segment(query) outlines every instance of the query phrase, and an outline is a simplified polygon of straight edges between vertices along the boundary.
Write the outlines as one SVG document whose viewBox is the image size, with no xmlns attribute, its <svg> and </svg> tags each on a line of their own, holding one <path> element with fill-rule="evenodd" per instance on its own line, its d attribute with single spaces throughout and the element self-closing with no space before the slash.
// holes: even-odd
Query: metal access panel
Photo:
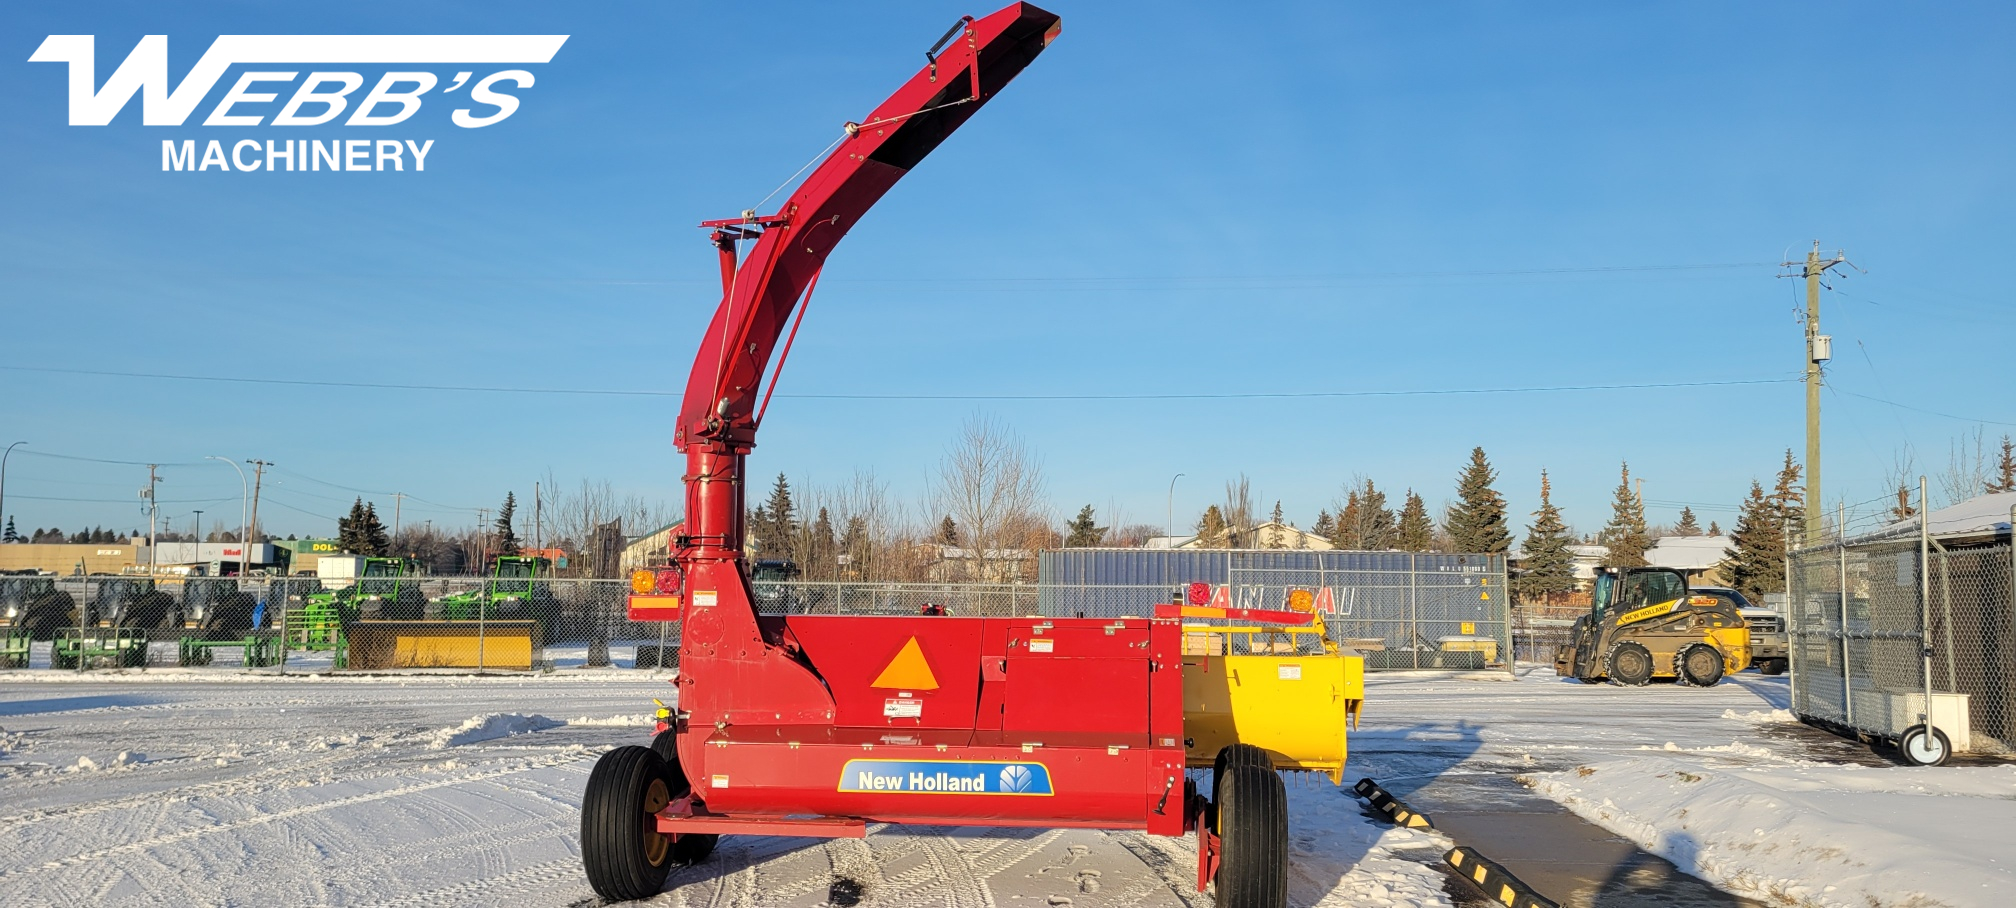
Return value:
<svg viewBox="0 0 2016 908">
<path fill-rule="evenodd" d="M 909 618 L 792 616 L 787 624 L 832 694 L 835 704 L 834 724 L 842 727 L 972 729 L 980 686 L 980 657 L 983 619 L 943 617 Z"/>
<path fill-rule="evenodd" d="M 1006 660 L 1006 697 L 1002 728 L 1007 731 L 1097 732 L 1146 738 L 1149 732 L 1150 702 L 1150 620 L 1138 619 L 1009 620 Z"/>
</svg>

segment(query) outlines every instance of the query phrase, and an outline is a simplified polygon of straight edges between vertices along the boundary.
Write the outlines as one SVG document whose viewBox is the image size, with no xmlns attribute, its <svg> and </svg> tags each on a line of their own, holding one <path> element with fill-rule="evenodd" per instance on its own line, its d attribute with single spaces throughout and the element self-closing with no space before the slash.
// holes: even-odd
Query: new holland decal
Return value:
<svg viewBox="0 0 2016 908">
<path fill-rule="evenodd" d="M 841 792 L 873 792 L 993 795 L 1049 796 L 1054 794 L 1047 766 L 1036 762 L 850 760 L 843 768 L 837 790 Z"/>
</svg>

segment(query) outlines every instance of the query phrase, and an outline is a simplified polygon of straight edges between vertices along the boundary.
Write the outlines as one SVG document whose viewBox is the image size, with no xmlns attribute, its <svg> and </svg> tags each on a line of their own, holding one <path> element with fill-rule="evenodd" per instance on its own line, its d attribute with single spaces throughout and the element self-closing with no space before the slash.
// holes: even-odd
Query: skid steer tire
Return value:
<svg viewBox="0 0 2016 908">
<path fill-rule="evenodd" d="M 1784 674 L 1787 669 L 1787 660 L 1781 659 L 1768 659 L 1760 661 L 1758 667 L 1760 674 L 1770 676 Z"/>
<path fill-rule="evenodd" d="M 651 748 L 632 745 L 618 748 L 602 756 L 592 771 L 583 797 L 581 843 L 584 867 L 592 888 L 606 899 L 624 901 L 648 898 L 659 893 L 674 862 L 671 837 L 657 833 L 655 813 L 672 799 L 665 761 Z"/>
<path fill-rule="evenodd" d="M 676 800 L 689 794 L 691 786 L 682 769 L 677 751 L 678 731 L 669 729 L 654 736 L 651 748 L 665 761 L 671 785 L 671 797 Z M 673 860 L 682 865 L 697 864 L 711 855 L 721 837 L 717 834 L 681 834 L 673 845 Z"/>
<path fill-rule="evenodd" d="M 1288 830 L 1285 785 L 1273 769 L 1246 763 L 1236 763 L 1226 768 L 1218 798 L 1222 860 L 1216 876 L 1216 905 L 1220 908 L 1282 908 L 1286 903 L 1286 866 L 1288 855 Z"/>
<path fill-rule="evenodd" d="M 1653 660 L 1649 651 L 1642 645 L 1635 642 L 1625 641 L 1613 645 L 1605 657 L 1606 675 L 1612 684 L 1627 686 L 1643 686 L 1650 683 L 1653 673 Z"/>
<path fill-rule="evenodd" d="M 1722 679 L 1725 667 L 1722 654 L 1714 648 L 1706 644 L 1695 644 L 1681 650 L 1675 657 L 1676 675 L 1687 685 L 1701 687 L 1712 687 Z"/>
</svg>

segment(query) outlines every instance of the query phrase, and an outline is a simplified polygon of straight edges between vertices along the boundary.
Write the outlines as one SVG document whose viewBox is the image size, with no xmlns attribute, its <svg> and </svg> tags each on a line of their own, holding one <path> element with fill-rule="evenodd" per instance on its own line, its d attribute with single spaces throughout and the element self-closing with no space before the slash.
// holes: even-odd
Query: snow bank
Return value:
<svg viewBox="0 0 2016 908">
<path fill-rule="evenodd" d="M 2016 840 L 2016 766 L 1921 768 L 1818 765 L 1723 768 L 1672 758 L 1647 756 L 1591 763 L 1569 771 L 1529 776 L 1533 789 L 1560 802 L 1574 812 L 1728 890 L 1773 904 L 1815 908 L 1952 908 L 2003 903 L 2004 894 L 2016 888 L 2016 857 L 2007 844 Z"/>
<path fill-rule="evenodd" d="M 1789 709 L 1774 709 L 1767 711 L 1756 710 L 1740 713 L 1733 709 L 1726 709 L 1720 717 L 1724 719 L 1746 722 L 1755 725 L 1786 724 L 1799 724 L 1799 718 Z"/>
<path fill-rule="evenodd" d="M 600 717 L 582 717 L 566 720 L 565 724 L 571 726 L 612 726 L 617 727 L 650 726 L 655 725 L 655 717 L 650 714 L 631 714 Z"/>
<path fill-rule="evenodd" d="M 429 749 L 439 749 L 550 729 L 566 723 L 540 715 L 509 713 L 480 715 L 472 717 L 460 725 L 438 729 L 429 736 Z"/>
</svg>

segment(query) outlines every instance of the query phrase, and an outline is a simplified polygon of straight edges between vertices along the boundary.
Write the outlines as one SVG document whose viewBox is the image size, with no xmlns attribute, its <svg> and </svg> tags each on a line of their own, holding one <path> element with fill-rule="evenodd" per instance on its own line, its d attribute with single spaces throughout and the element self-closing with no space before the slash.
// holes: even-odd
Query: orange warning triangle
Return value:
<svg viewBox="0 0 2016 908">
<path fill-rule="evenodd" d="M 929 690 L 938 689 L 939 685 L 922 652 L 916 636 L 912 636 L 870 686 L 877 688 L 891 688 Z"/>
</svg>

